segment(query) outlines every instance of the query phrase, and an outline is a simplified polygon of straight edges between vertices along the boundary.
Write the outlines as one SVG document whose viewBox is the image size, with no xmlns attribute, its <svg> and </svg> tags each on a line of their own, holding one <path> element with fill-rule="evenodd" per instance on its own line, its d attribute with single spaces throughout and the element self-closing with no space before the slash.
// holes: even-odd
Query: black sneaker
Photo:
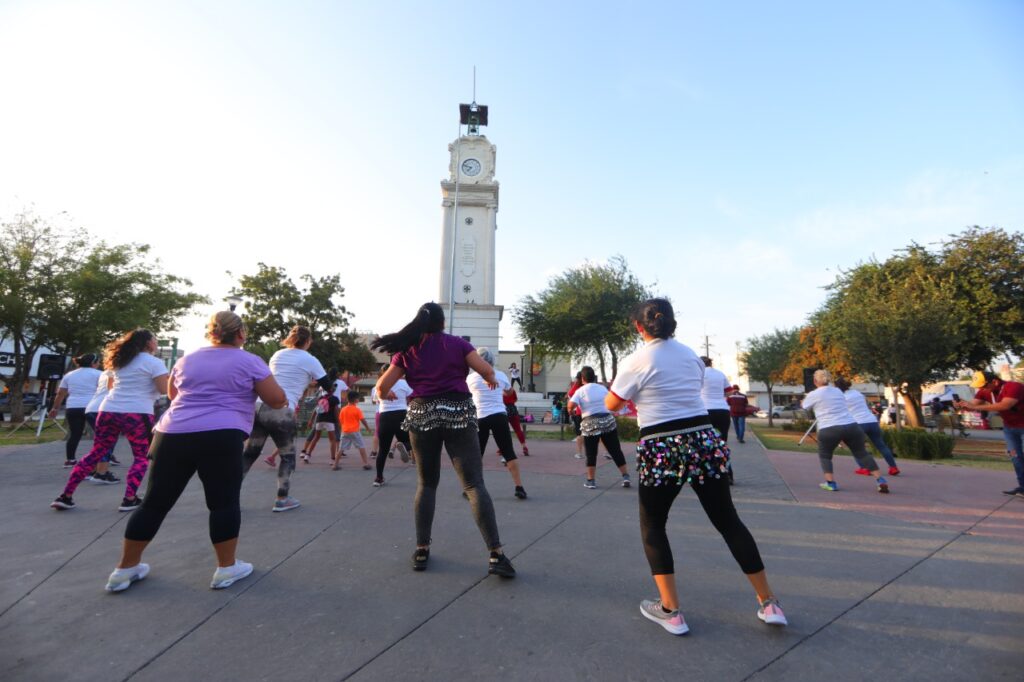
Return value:
<svg viewBox="0 0 1024 682">
<path fill-rule="evenodd" d="M 115 457 L 112 454 L 109 458 L 109 464 L 112 466 L 120 466 L 121 462 Z"/>
<path fill-rule="evenodd" d="M 1003 491 L 1003 494 L 1010 496 L 1016 496 L 1020 494 L 1024 493 L 1024 488 L 1017 487 L 1013 489 Z"/>
<path fill-rule="evenodd" d="M 118 509 L 122 512 L 128 512 L 133 511 L 143 504 L 141 498 L 137 497 L 130 499 L 126 497 L 122 499 L 122 502 Z"/>
<path fill-rule="evenodd" d="M 515 497 L 519 499 L 527 499 L 527 494 L 523 486 L 515 486 Z"/>
<path fill-rule="evenodd" d="M 120 479 L 114 476 L 111 472 L 108 471 L 101 474 L 99 473 L 93 474 L 90 480 L 94 483 L 104 485 L 120 483 Z"/>
<path fill-rule="evenodd" d="M 68 510 L 74 508 L 75 504 L 70 496 L 62 494 L 50 505 L 52 509 L 61 510 Z"/>
<path fill-rule="evenodd" d="M 429 548 L 417 548 L 412 556 L 413 568 L 416 571 L 422 571 L 426 570 L 430 552 Z"/>
<path fill-rule="evenodd" d="M 69 468 L 73 467 L 77 464 L 77 460 L 73 459 L 68 459 L 70 460 L 66 460 L 64 464 L 64 468 Z"/>
<path fill-rule="evenodd" d="M 506 555 L 492 552 L 489 559 L 488 573 L 505 578 L 514 578 L 516 573 L 510 561 Z"/>
</svg>

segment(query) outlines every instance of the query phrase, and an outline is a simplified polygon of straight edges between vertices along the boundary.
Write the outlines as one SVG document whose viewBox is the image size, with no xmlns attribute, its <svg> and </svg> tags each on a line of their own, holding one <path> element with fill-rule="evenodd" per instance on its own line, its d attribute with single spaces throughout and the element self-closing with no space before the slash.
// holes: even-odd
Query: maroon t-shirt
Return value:
<svg viewBox="0 0 1024 682">
<path fill-rule="evenodd" d="M 419 344 L 403 352 L 395 354 L 390 363 L 405 370 L 405 378 L 413 390 L 410 399 L 433 396 L 451 392 L 470 393 L 465 379 L 469 370 L 466 360 L 467 355 L 475 351 L 475 347 L 464 339 L 442 332 L 425 335 Z"/>
<path fill-rule="evenodd" d="M 1005 426 L 1012 428 L 1024 428 L 1024 384 L 1016 382 L 1006 382 L 1002 384 L 1001 389 L 996 397 L 995 402 L 999 402 L 1004 399 L 1009 398 L 1016 399 L 1018 402 L 1009 410 L 1002 411 L 998 413 L 1002 419 Z"/>
<path fill-rule="evenodd" d="M 746 416 L 747 412 L 748 400 L 744 394 L 740 393 L 734 393 L 734 394 L 726 398 L 726 400 L 729 405 L 731 416 Z"/>
</svg>

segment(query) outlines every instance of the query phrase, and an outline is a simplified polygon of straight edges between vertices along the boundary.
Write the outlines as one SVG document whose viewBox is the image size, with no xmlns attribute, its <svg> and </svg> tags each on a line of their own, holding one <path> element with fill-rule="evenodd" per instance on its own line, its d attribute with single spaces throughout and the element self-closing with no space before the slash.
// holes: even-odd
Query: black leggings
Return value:
<svg viewBox="0 0 1024 682">
<path fill-rule="evenodd" d="M 587 467 L 595 467 L 597 462 L 598 446 L 599 441 L 604 443 L 605 447 L 616 465 L 620 467 L 625 466 L 626 462 L 617 433 L 617 429 L 597 435 L 591 436 L 584 436 L 584 444 Z"/>
<path fill-rule="evenodd" d="M 706 477 L 703 485 L 692 481 L 691 485 L 707 516 L 726 542 L 733 556 L 745 574 L 752 574 L 765 570 L 753 537 L 739 518 L 732 502 L 728 480 L 724 477 L 720 478 Z M 666 524 L 670 508 L 683 486 L 672 484 L 665 484 L 657 486 L 640 485 L 639 490 L 640 518 L 642 539 L 645 553 L 653 575 L 674 574 L 674 562 L 666 531 Z"/>
<path fill-rule="evenodd" d="M 411 446 L 408 433 L 400 428 L 407 414 L 407 410 L 398 410 L 378 413 L 378 449 L 376 461 L 376 474 L 378 478 L 382 478 L 388 454 L 393 440 L 397 440 L 407 448 L 411 450 Z"/>
<path fill-rule="evenodd" d="M 211 542 L 215 544 L 238 537 L 240 525 L 240 489 L 243 476 L 242 453 L 247 434 L 236 428 L 200 432 L 175 434 L 156 432 L 150 451 L 153 461 L 150 467 L 147 489 L 142 505 L 130 517 L 125 532 L 126 540 L 152 541 L 167 514 L 174 505 L 192 477 L 197 471 L 203 485 L 209 516 L 209 531 Z"/>
<path fill-rule="evenodd" d="M 708 411 L 708 417 L 711 423 L 719 432 L 724 440 L 728 442 L 728 438 L 731 422 L 729 410 L 725 409 L 712 409 Z"/>
<path fill-rule="evenodd" d="M 507 412 L 500 412 L 478 419 L 479 439 L 481 456 L 484 454 L 490 434 L 493 433 L 496 444 L 506 462 L 517 459 L 511 435 Z"/>
<path fill-rule="evenodd" d="M 69 408 L 65 410 L 65 416 L 69 429 L 68 439 L 65 444 L 66 450 L 66 460 L 71 461 L 76 459 L 76 450 L 83 434 L 86 422 L 85 408 Z"/>
</svg>

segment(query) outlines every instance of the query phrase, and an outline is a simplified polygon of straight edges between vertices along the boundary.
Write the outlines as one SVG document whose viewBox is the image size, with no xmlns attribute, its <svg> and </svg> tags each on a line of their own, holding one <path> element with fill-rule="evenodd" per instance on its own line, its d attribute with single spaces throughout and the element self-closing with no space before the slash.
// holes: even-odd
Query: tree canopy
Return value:
<svg viewBox="0 0 1024 682">
<path fill-rule="evenodd" d="M 308 274 L 300 276 L 300 284 L 296 284 L 283 268 L 259 263 L 256 274 L 239 276 L 232 293 L 245 301 L 245 319 L 251 340 L 248 349 L 266 359 L 280 348 L 280 343 L 294 325 L 305 325 L 313 331 L 314 341 L 310 351 L 328 368 L 332 367 L 357 374 L 365 374 L 375 367 L 376 361 L 368 348 L 349 327 L 352 314 L 339 302 L 345 291 L 337 274 L 318 278 Z"/>
<path fill-rule="evenodd" d="M 624 258 L 616 255 L 606 264 L 585 263 L 551 279 L 545 289 L 538 294 L 525 296 L 512 311 L 512 316 L 524 339 L 533 339 L 537 351 L 543 354 L 568 355 L 582 362 L 597 357 L 602 380 L 607 381 L 606 363 L 610 360 L 612 378 L 616 375 L 619 356 L 636 345 L 637 335 L 629 323 L 630 313 L 636 304 L 652 296 L 650 291 L 630 270 Z"/>
<path fill-rule="evenodd" d="M 747 375 L 750 380 L 764 383 L 768 394 L 769 404 L 769 427 L 773 422 L 771 407 L 773 389 L 775 385 L 783 382 L 783 376 L 798 341 L 798 331 L 794 329 L 776 330 L 770 333 L 748 339 L 746 351 L 740 354 L 739 359 L 740 370 Z"/>
</svg>

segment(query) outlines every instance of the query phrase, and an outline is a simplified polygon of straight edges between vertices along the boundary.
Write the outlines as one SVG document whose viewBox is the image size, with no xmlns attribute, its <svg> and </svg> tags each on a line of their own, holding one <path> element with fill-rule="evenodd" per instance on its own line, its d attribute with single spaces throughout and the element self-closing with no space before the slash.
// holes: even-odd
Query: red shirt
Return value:
<svg viewBox="0 0 1024 682">
<path fill-rule="evenodd" d="M 746 416 L 746 409 L 748 405 L 748 399 L 744 394 L 737 392 L 726 398 L 729 405 L 730 413 L 731 416 Z"/>
<path fill-rule="evenodd" d="M 1013 407 L 1008 410 L 1003 410 L 998 413 L 1003 420 L 1004 426 L 1012 428 L 1024 428 L 1024 384 L 1010 381 L 1002 383 L 998 394 L 995 400 L 997 403 L 1004 399 L 1009 398 L 1015 399 L 1018 401 Z"/>
</svg>

